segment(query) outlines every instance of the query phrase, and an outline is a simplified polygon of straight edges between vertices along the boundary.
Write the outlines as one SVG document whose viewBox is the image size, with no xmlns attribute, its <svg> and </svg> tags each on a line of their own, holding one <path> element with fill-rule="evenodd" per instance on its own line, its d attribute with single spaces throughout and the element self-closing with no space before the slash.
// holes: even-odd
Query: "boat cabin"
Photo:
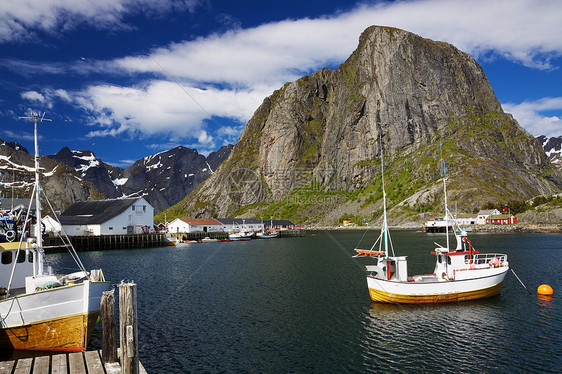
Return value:
<svg viewBox="0 0 562 374">
<path fill-rule="evenodd" d="M 382 279 L 398 281 L 407 281 L 408 277 L 407 264 L 407 256 L 401 256 L 397 257 L 380 257 L 377 266 L 367 266 L 367 271 L 373 276 Z"/>
<path fill-rule="evenodd" d="M 25 277 L 33 274 L 34 268 L 34 251 L 27 247 L 27 243 L 23 242 L 21 251 L 17 255 L 19 243 L 0 243 L 0 288 L 8 288 L 13 265 L 16 260 L 17 264 L 12 281 L 11 289 L 16 289 L 25 288 Z"/>
</svg>

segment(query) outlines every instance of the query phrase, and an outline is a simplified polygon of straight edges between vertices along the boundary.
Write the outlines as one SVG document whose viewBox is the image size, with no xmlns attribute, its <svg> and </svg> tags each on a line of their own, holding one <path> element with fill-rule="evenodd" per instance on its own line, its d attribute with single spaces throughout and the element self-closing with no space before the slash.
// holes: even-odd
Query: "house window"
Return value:
<svg viewBox="0 0 562 374">
<path fill-rule="evenodd" d="M 109 230 L 113 230 L 113 227 L 109 227 Z"/>
<path fill-rule="evenodd" d="M 122 227 L 122 230 L 126 230 L 127 228 L 126 227 Z"/>
<path fill-rule="evenodd" d="M 2 253 L 1 260 L 2 264 L 10 264 L 12 261 L 12 252 L 10 251 L 6 251 Z"/>
<path fill-rule="evenodd" d="M 131 207 L 133 211 L 135 210 L 135 206 L 134 205 Z"/>
<path fill-rule="evenodd" d="M 145 213 L 146 209 L 146 206 L 143 205 L 143 210 Z"/>
</svg>

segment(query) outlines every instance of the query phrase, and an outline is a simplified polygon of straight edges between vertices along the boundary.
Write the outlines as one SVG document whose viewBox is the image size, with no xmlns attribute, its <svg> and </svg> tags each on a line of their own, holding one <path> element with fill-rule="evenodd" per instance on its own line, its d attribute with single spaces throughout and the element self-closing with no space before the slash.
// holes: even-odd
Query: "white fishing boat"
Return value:
<svg viewBox="0 0 562 374">
<path fill-rule="evenodd" d="M 31 201 L 35 199 L 36 211 L 35 238 L 26 238 L 26 231 L 31 225 L 30 208 L 19 241 L 0 243 L 0 349 L 56 351 L 85 351 L 91 334 L 99 314 L 102 293 L 110 289 L 110 283 L 105 281 L 102 270 L 94 270 L 87 272 L 66 235 L 62 239 L 75 261 L 79 271 L 65 276 L 54 274 L 50 266 L 45 266 L 45 257 L 41 229 L 41 187 L 39 181 L 39 161 L 37 139 L 37 122 L 41 122 L 45 119 L 34 113 L 29 119 L 35 120 L 35 183 Z"/>
<path fill-rule="evenodd" d="M 246 227 L 245 220 L 243 220 L 242 229 L 233 231 L 230 235 L 229 233 L 229 239 L 234 241 L 238 241 L 251 240 L 254 236 L 254 232 L 247 229 Z"/>
<path fill-rule="evenodd" d="M 261 239 L 268 239 L 275 238 L 279 236 L 279 232 L 273 229 L 273 224 L 272 215 L 270 218 L 270 224 L 269 229 L 263 229 L 260 231 L 256 233 L 256 238 Z M 263 226 L 263 222 L 262 220 L 262 224 Z"/>
<path fill-rule="evenodd" d="M 257 233 L 256 234 L 256 238 L 261 239 L 266 239 L 277 238 L 279 235 L 279 233 L 275 231 L 261 231 Z"/>
<path fill-rule="evenodd" d="M 507 255 L 495 253 L 491 254 L 482 254 L 475 250 L 467 236 L 467 230 L 463 230 L 456 225 L 454 232 L 456 240 L 456 248 L 451 248 L 449 244 L 449 234 L 447 229 L 447 242 L 445 247 L 438 245 L 432 253 L 436 256 L 436 263 L 432 273 L 423 275 L 408 275 L 407 256 L 395 256 L 387 222 L 386 201 L 386 195 L 384 189 L 384 166 L 381 166 L 382 175 L 383 203 L 383 222 L 380 235 L 370 249 L 364 249 L 354 248 L 357 253 L 354 257 L 371 257 L 377 259 L 376 265 L 366 265 L 367 275 L 367 284 L 371 300 L 375 302 L 392 303 L 434 303 L 464 301 L 489 297 L 496 295 L 500 292 L 502 283 L 509 269 Z M 445 223 L 451 218 L 447 207 L 446 188 L 446 174 L 443 165 L 443 179 L 445 198 Z"/>
<path fill-rule="evenodd" d="M 237 232 L 230 234 L 229 235 L 229 239 L 232 240 L 250 240 L 253 238 L 254 234 L 253 232 L 249 231 L 242 230 L 242 231 Z"/>
</svg>

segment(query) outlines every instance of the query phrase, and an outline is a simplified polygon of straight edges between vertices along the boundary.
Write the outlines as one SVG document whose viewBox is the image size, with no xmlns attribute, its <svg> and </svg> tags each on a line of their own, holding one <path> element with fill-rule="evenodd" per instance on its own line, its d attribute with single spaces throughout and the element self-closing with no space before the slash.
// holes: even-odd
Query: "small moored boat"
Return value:
<svg viewBox="0 0 562 374">
<path fill-rule="evenodd" d="M 386 202 L 386 195 L 384 189 L 384 167 L 381 166 L 383 178 L 382 186 L 383 192 L 383 222 L 380 236 L 370 249 L 363 249 L 355 248 L 356 253 L 355 257 L 376 257 L 377 261 L 376 265 L 366 265 L 367 275 L 367 284 L 371 300 L 375 302 L 392 303 L 430 303 L 453 302 L 478 299 L 494 296 L 500 292 L 502 283 L 509 269 L 509 265 L 506 254 L 482 254 L 475 250 L 467 236 L 467 230 L 460 229 L 454 220 L 452 221 L 455 228 L 456 248 L 449 248 L 449 234 L 447 229 L 447 247 L 439 246 L 432 252 L 436 257 L 435 268 L 431 274 L 409 276 L 406 256 L 395 256 L 387 223 Z M 445 198 L 445 227 L 447 227 L 450 214 L 447 207 L 446 190 L 446 175 L 443 171 L 443 179 Z"/>
<path fill-rule="evenodd" d="M 201 239 L 201 242 L 204 243 L 216 242 L 219 240 L 215 238 L 203 237 L 205 238 Z"/>
</svg>

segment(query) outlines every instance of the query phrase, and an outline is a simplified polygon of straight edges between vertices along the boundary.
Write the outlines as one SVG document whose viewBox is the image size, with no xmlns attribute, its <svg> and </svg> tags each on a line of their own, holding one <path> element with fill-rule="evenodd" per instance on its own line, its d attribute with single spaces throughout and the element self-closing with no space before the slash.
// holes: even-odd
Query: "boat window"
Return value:
<svg viewBox="0 0 562 374">
<path fill-rule="evenodd" d="M 2 264 L 11 264 L 12 260 L 12 252 L 10 251 L 6 251 L 2 252 L 1 260 Z"/>
<path fill-rule="evenodd" d="M 442 256 L 440 255 L 438 255 L 438 262 L 441 263 L 442 263 Z"/>
<path fill-rule="evenodd" d="M 450 265 L 451 265 L 451 257 L 448 256 L 447 259 L 447 264 Z"/>
<path fill-rule="evenodd" d="M 25 251 L 21 251 L 21 249 L 17 259 L 17 263 L 21 263 L 25 262 Z"/>
<path fill-rule="evenodd" d="M 29 263 L 33 263 L 33 252 L 29 251 L 28 254 L 28 261 Z"/>
</svg>

